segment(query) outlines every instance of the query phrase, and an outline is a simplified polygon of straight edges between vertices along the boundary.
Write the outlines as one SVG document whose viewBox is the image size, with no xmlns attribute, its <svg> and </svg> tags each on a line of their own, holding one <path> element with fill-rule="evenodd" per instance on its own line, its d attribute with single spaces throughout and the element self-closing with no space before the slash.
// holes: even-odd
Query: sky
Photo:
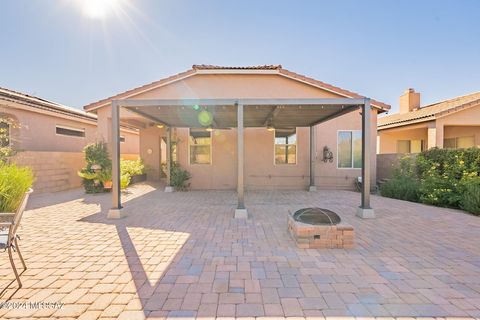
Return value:
<svg viewBox="0 0 480 320">
<path fill-rule="evenodd" d="M 256 0 L 252 1 L 204 0 L 1 0 L 0 7 L 0 86 L 78 108 L 95 101 L 189 69 L 194 64 L 210 64 L 234 66 L 269 64 L 280 64 L 285 68 L 393 105 L 391 113 L 398 111 L 398 98 L 408 87 L 422 93 L 422 105 L 480 90 L 480 0 L 438 0 L 430 1 L 358 0 L 316 1 Z M 93 1 L 108 1 L 104 16 L 86 5 Z"/>
</svg>

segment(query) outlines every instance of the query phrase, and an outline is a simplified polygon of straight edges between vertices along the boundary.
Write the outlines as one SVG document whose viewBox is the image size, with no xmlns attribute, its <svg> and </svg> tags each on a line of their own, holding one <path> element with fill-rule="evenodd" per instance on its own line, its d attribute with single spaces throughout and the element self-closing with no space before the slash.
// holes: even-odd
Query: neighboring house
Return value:
<svg viewBox="0 0 480 320">
<path fill-rule="evenodd" d="M 192 175 L 191 184 L 192 189 L 233 189 L 237 187 L 237 142 L 236 113 L 231 105 L 214 107 L 207 105 L 178 105 L 170 107 L 130 108 L 120 110 L 120 123 L 136 126 L 140 134 L 140 155 L 149 169 L 148 178 L 156 181 L 163 176 L 161 167 L 166 158 L 166 127 L 172 122 L 174 147 L 173 158 Z M 84 110 L 98 115 L 99 129 L 106 140 L 111 142 L 111 105 L 113 100 L 132 99 L 170 99 L 179 103 L 184 99 L 284 99 L 365 98 L 357 94 L 292 72 L 279 66 L 227 67 L 204 65 L 195 65 L 190 70 L 128 91 L 85 106 Z M 285 189 L 302 189 L 309 187 L 310 163 L 310 127 L 284 127 L 285 113 L 290 112 L 292 118 L 311 115 L 312 121 L 316 115 L 309 108 L 299 105 L 294 113 L 277 105 L 266 107 L 257 107 L 257 113 L 247 108 L 245 117 L 246 125 L 244 136 L 245 154 L 244 159 L 244 176 L 246 189 L 280 188 Z M 332 116 L 315 126 L 315 146 L 316 154 L 314 168 L 316 186 L 324 188 L 354 189 L 354 180 L 361 175 L 361 115 L 358 109 L 337 106 Z M 371 150 L 371 181 L 375 181 L 376 125 L 377 114 L 389 110 L 390 106 L 372 99 L 371 104 L 371 125 L 368 131 L 372 140 Z M 325 112 L 332 112 L 332 106 L 325 106 Z M 194 111 L 198 113 L 197 120 Z"/>
<path fill-rule="evenodd" d="M 77 176 L 77 172 L 84 164 L 82 151 L 86 144 L 102 139 L 102 136 L 98 135 L 96 115 L 87 113 L 81 110 L 68 107 L 36 97 L 0 87 L 0 126 L 7 129 L 8 138 L 2 141 L 2 146 L 10 145 L 17 153 L 15 161 L 24 165 L 32 166 L 36 175 L 36 182 L 34 186 L 37 191 L 57 191 L 80 186 L 81 179 Z M 121 131 L 122 144 L 124 156 L 128 158 L 138 157 L 139 151 L 139 140 L 138 129 L 123 127 Z"/>
<path fill-rule="evenodd" d="M 378 118 L 378 154 L 405 153 L 418 153 L 424 150 L 435 147 L 442 148 L 466 148 L 480 145 L 480 92 L 466 95 L 420 107 L 420 94 L 409 88 L 400 98 L 400 113 Z"/>
</svg>

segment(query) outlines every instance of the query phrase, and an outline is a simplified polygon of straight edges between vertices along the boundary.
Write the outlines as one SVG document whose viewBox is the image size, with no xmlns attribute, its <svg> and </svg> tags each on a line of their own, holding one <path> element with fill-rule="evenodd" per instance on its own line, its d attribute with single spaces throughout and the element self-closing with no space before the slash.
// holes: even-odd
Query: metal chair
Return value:
<svg viewBox="0 0 480 320">
<path fill-rule="evenodd" d="M 22 273 L 27 269 L 25 262 L 20 251 L 18 243 L 19 237 L 17 233 L 19 225 L 28 201 L 28 199 L 33 190 L 29 189 L 24 195 L 22 199 L 21 203 L 19 207 L 15 213 L 0 213 L 0 249 L 4 249 L 4 251 L 8 251 L 10 262 L 20 289 L 22 285 L 21 281 L 13 259 L 13 251 L 17 252 L 22 263 L 24 269 Z M 8 232 L 5 230 L 6 228 Z"/>
</svg>

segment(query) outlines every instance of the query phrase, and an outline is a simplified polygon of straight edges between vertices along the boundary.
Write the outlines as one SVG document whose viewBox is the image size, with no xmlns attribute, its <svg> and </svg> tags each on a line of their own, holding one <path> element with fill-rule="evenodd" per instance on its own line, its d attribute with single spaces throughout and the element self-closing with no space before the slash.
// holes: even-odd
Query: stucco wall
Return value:
<svg viewBox="0 0 480 320">
<path fill-rule="evenodd" d="M 84 165 L 84 155 L 80 152 L 52 152 L 28 151 L 26 152 L 20 152 L 14 157 L 13 161 L 19 165 L 31 167 L 35 175 L 35 181 L 33 187 L 35 192 L 54 192 L 79 187 L 81 186 L 81 178 L 76 174 Z"/>
<path fill-rule="evenodd" d="M 13 118 L 17 124 L 11 131 L 11 139 L 13 148 L 20 151 L 42 151 L 65 152 L 81 152 L 85 145 L 99 140 L 104 140 L 97 127 L 96 121 L 86 121 L 79 119 L 76 120 L 68 119 L 49 113 L 40 113 L 27 110 L 10 106 L 7 107 L 0 105 L 0 115 Z M 139 154 L 139 136 L 137 134 L 122 130 L 121 135 L 125 137 L 125 143 L 121 143 L 122 153 L 135 154 Z M 56 126 L 58 125 L 81 129 L 85 129 L 85 137 L 79 137 L 60 135 L 56 134 Z"/>
<path fill-rule="evenodd" d="M 198 74 L 185 79 L 129 97 L 131 99 L 150 99 L 229 98 L 235 99 L 246 98 L 337 98 L 341 96 L 325 90 L 275 74 Z M 274 165 L 274 133 L 262 128 L 245 128 L 245 186 L 250 189 L 263 188 L 278 188 L 293 189 L 306 188 L 309 183 L 309 128 L 298 128 L 297 165 Z M 237 145 L 236 130 L 217 130 L 213 131 L 212 154 L 212 165 L 189 165 L 188 160 L 188 129 L 178 129 L 178 157 L 180 164 L 192 174 L 191 185 L 192 189 L 236 189 L 237 171 L 236 147 Z M 317 126 L 317 145 L 318 159 L 316 163 L 316 183 L 319 187 L 330 188 L 353 188 L 353 180 L 362 174 L 360 169 L 337 169 L 337 130 L 361 130 L 361 116 L 359 110 Z M 140 130 L 140 154 L 149 169 L 149 179 L 159 179 L 161 154 L 159 149 L 161 136 L 165 134 L 161 129 L 151 126 Z M 372 137 L 371 162 L 372 183 L 375 181 L 376 126 L 377 116 L 376 111 L 372 111 L 372 124 L 370 132 Z M 108 137 L 111 107 L 107 105 L 97 110 L 100 124 L 105 131 L 104 135 Z M 326 145 L 334 152 L 334 163 L 324 163 L 320 161 L 322 149 Z M 121 112 L 121 121 L 132 120 L 123 108 Z M 150 149 L 151 153 L 146 152 Z"/>
<path fill-rule="evenodd" d="M 245 128 L 245 185 L 247 189 L 305 189 L 309 184 L 310 139 L 309 134 L 309 128 L 297 128 L 297 163 L 290 165 L 274 165 L 274 132 L 269 131 L 265 128 Z M 236 129 L 226 130 L 213 130 L 212 135 L 212 163 L 208 165 L 190 164 L 188 157 L 188 129 L 184 128 L 176 129 L 178 157 L 181 166 L 192 174 L 191 189 L 235 189 L 237 178 L 237 157 L 236 153 L 237 139 Z M 361 116 L 358 110 L 316 126 L 316 140 L 317 156 L 315 169 L 316 185 L 321 188 L 338 189 L 352 189 L 354 185 L 354 179 L 361 175 L 361 169 L 337 169 L 337 131 L 342 130 L 361 130 Z M 156 180 L 160 178 L 160 138 L 165 135 L 165 130 L 155 127 L 140 130 L 140 154 L 148 168 L 149 179 Z M 376 139 L 376 111 L 372 110 L 372 126 L 370 132 L 372 138 L 371 159 L 371 182 L 374 187 L 376 179 Z M 323 146 L 328 146 L 333 153 L 334 159 L 333 163 L 321 161 Z M 146 152 L 150 149 L 151 153 Z"/>
<path fill-rule="evenodd" d="M 321 188 L 336 189 L 350 189 L 354 188 L 354 180 L 361 175 L 361 169 L 351 169 L 337 168 L 337 134 L 339 130 L 361 130 L 361 116 L 359 111 L 352 112 L 319 125 L 316 128 L 316 143 L 317 155 L 315 175 L 316 177 L 316 185 Z M 372 109 L 371 114 L 372 121 L 370 130 L 371 138 L 371 146 L 370 155 L 371 161 L 370 165 L 371 179 L 371 183 L 372 189 L 375 185 L 376 177 L 376 141 L 377 111 Z M 323 148 L 325 145 L 333 152 L 334 159 L 332 163 L 321 161 Z"/>
<path fill-rule="evenodd" d="M 427 124 L 422 124 L 421 127 L 415 126 L 405 127 L 387 130 L 382 130 L 378 132 L 379 154 L 388 154 L 397 153 L 397 140 L 423 140 L 426 146 L 428 139 L 428 131 Z"/>
</svg>

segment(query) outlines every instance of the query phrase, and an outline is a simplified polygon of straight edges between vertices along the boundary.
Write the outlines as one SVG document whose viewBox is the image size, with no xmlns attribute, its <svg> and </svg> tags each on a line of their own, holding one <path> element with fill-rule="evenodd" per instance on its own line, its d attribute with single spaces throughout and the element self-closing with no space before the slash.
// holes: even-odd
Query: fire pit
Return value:
<svg viewBox="0 0 480 320">
<path fill-rule="evenodd" d="M 288 228 L 290 233 L 295 240 L 299 248 L 352 248 L 354 244 L 354 230 L 352 226 L 342 223 L 340 217 L 334 212 L 328 209 L 316 208 L 304 208 L 297 211 L 291 215 L 288 215 Z"/>
</svg>

